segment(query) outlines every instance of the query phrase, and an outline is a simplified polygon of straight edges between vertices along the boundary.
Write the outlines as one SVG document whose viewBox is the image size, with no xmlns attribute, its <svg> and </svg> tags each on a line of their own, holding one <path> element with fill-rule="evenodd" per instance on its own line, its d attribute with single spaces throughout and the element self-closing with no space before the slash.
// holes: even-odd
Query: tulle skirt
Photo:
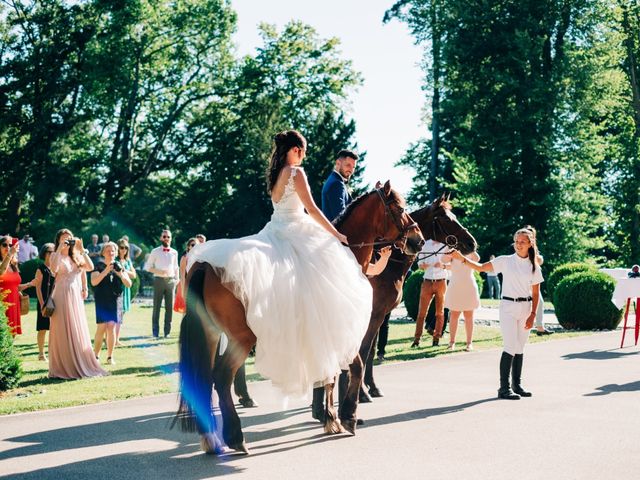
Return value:
<svg viewBox="0 0 640 480">
<path fill-rule="evenodd" d="M 372 289 L 351 251 L 304 213 L 275 216 L 258 234 L 238 239 L 220 239 L 198 245 L 190 251 L 188 269 L 195 262 L 207 262 L 217 271 L 223 282 L 244 305 L 248 325 L 257 338 L 256 355 L 256 368 L 261 375 L 271 379 L 273 384 L 288 395 L 304 395 L 316 383 L 332 382 L 335 375 L 348 366 L 356 356 L 369 322 L 372 305 Z"/>
</svg>

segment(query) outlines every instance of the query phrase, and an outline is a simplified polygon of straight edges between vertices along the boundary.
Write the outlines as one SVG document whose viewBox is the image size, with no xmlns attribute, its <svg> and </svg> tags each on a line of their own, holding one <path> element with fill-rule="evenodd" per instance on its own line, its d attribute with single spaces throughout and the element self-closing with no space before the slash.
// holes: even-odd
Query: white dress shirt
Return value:
<svg viewBox="0 0 640 480">
<path fill-rule="evenodd" d="M 172 248 L 167 248 L 161 246 L 152 250 L 145 264 L 144 269 L 154 274 L 154 276 L 164 278 L 173 278 L 177 279 L 179 276 L 178 255 L 176 250 Z"/>
<path fill-rule="evenodd" d="M 419 262 L 419 266 L 425 269 L 423 279 L 433 280 L 446 279 L 448 275 L 447 270 L 439 266 L 437 268 L 436 264 L 443 264 L 445 254 L 448 253 L 445 245 L 440 242 L 429 239 L 425 242 L 420 254 L 421 259 Z"/>
</svg>

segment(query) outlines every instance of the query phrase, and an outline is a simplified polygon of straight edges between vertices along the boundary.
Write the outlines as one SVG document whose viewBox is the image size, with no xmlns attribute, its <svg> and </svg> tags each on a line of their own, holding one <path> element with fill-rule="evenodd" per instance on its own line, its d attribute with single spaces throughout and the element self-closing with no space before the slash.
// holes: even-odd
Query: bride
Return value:
<svg viewBox="0 0 640 480">
<path fill-rule="evenodd" d="M 191 250 L 188 261 L 189 270 L 197 261 L 209 263 L 227 288 L 237 297 L 245 309 L 247 322 L 257 339 L 256 352 L 256 369 L 287 395 L 304 395 L 314 383 L 332 383 L 335 376 L 348 366 L 356 356 L 369 322 L 372 304 L 372 287 L 350 250 L 342 244 L 348 243 L 346 236 L 338 232 L 322 213 L 313 200 L 305 173 L 300 166 L 305 157 L 307 141 L 298 131 L 288 130 L 277 134 L 267 173 L 267 184 L 274 210 L 271 221 L 257 234 L 239 239 L 220 239 L 197 245 Z M 391 251 L 387 248 L 378 262 L 367 270 L 367 275 L 375 275 L 383 271 Z"/>
</svg>

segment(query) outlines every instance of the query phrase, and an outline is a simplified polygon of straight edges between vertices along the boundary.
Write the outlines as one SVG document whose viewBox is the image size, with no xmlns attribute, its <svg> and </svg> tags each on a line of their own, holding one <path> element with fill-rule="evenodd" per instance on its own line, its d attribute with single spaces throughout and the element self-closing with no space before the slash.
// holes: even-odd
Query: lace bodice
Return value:
<svg viewBox="0 0 640 480">
<path fill-rule="evenodd" d="M 300 218 L 300 215 L 305 215 L 302 202 L 295 189 L 294 180 L 299 168 L 293 168 L 286 185 L 282 196 L 278 202 L 272 201 L 274 212 L 271 220 L 292 220 Z"/>
</svg>

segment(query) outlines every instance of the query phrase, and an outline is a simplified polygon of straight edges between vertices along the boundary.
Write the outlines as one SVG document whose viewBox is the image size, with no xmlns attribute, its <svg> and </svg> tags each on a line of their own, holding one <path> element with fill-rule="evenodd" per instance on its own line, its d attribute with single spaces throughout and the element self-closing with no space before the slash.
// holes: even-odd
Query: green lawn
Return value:
<svg viewBox="0 0 640 480">
<path fill-rule="evenodd" d="M 16 340 L 16 348 L 23 360 L 24 375 L 18 388 L 0 395 L 0 414 L 5 414 L 71 406 L 166 393 L 176 391 L 178 379 L 177 371 L 178 351 L 177 342 L 181 315 L 174 315 L 173 331 L 167 339 L 155 340 L 151 337 L 151 308 L 134 304 L 132 311 L 127 314 L 122 332 L 123 346 L 117 347 L 114 355 L 117 365 L 102 365 L 112 374 L 107 377 L 73 380 L 48 379 L 47 362 L 38 361 L 34 311 L 22 318 L 23 332 Z M 415 324 L 410 322 L 396 321 L 391 323 L 386 362 L 392 362 L 431 357 L 451 353 L 446 349 L 448 334 L 442 341 L 443 346 L 431 347 L 431 337 L 423 336 L 423 347 L 410 349 Z M 498 349 L 501 345 L 500 329 L 476 326 L 474 336 L 475 350 Z M 544 337 L 531 336 L 530 342 L 546 341 L 586 334 L 571 332 Z M 87 304 L 86 309 L 91 333 L 95 330 L 94 304 Z M 255 371 L 251 357 L 246 366 L 249 381 L 261 378 Z M 464 328 L 461 324 L 458 331 L 460 350 L 464 347 Z M 104 362 L 107 352 L 103 349 L 101 358 Z"/>
</svg>

